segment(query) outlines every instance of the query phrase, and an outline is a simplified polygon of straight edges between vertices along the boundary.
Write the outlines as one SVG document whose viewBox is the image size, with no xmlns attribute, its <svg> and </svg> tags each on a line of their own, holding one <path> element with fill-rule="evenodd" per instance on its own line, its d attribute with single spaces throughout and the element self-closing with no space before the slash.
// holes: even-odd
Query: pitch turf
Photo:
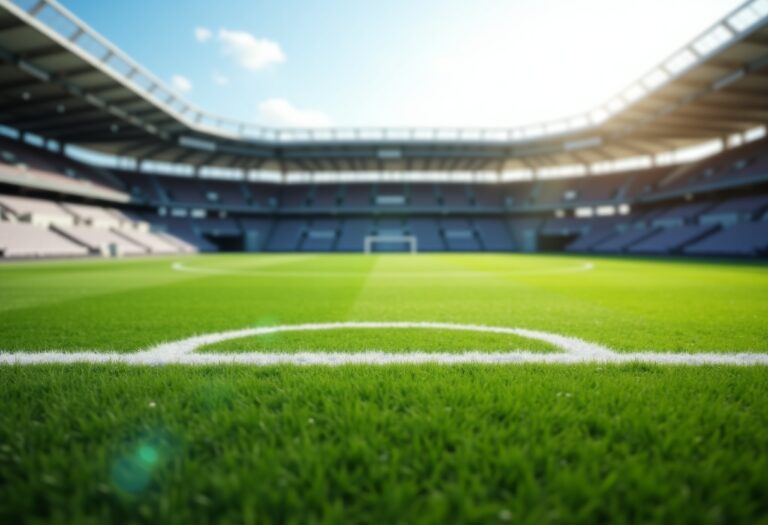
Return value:
<svg viewBox="0 0 768 525">
<path fill-rule="evenodd" d="M 77 365 L 0 366 L 0 522 L 238 522 L 489 522 L 568 523 L 621 522 L 768 523 L 768 367 L 620 365 L 422 365 L 318 367 L 178 366 Z M 581 338 L 621 352 L 768 352 L 768 268 L 755 264 L 519 256 L 288 256 L 214 256 L 174 259 L 7 264 L 0 266 L 0 349 L 8 351 L 76 351 L 131 352 L 197 334 L 280 324 L 349 321 L 433 321 L 527 328 Z M 218 352 L 358 351 L 371 348 L 389 352 L 556 351 L 547 344 L 509 335 L 384 329 L 274 334 L 214 344 L 204 350 Z"/>
</svg>

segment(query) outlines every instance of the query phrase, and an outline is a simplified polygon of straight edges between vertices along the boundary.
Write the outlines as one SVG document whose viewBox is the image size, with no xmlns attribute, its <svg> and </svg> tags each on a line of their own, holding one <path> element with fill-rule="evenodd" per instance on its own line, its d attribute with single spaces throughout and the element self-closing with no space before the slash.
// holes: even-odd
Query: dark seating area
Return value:
<svg viewBox="0 0 768 525">
<path fill-rule="evenodd" d="M 696 225 L 687 225 L 685 226 L 677 226 L 663 229 L 633 245 L 628 249 L 629 253 L 642 254 L 651 254 L 660 255 L 677 253 L 685 246 L 703 238 L 716 229 L 716 226 Z"/>
</svg>

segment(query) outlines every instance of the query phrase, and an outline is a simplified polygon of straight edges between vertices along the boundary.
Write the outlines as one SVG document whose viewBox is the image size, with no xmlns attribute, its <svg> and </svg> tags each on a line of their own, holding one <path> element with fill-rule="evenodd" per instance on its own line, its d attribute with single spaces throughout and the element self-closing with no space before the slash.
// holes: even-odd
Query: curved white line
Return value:
<svg viewBox="0 0 768 525">
<path fill-rule="evenodd" d="M 265 276 L 284 277 L 305 277 L 309 278 L 367 276 L 378 277 L 420 277 L 435 276 L 435 272 L 416 272 L 412 271 L 394 272 L 381 271 L 367 272 L 308 271 L 283 271 L 279 270 L 271 271 L 256 270 L 252 271 L 240 270 L 233 270 L 222 268 L 212 268 L 187 265 L 181 262 L 175 262 L 171 264 L 172 271 L 217 275 Z M 596 266 L 591 262 L 586 262 L 578 266 L 553 268 L 549 269 L 545 268 L 533 270 L 503 271 L 486 270 L 468 271 L 440 272 L 438 276 L 448 278 L 468 277 L 470 278 L 487 277 L 491 275 L 510 276 L 533 275 L 543 275 L 565 273 L 579 273 L 593 270 Z"/>
<path fill-rule="evenodd" d="M 613 353 L 610 349 L 572 337 L 567 337 L 546 332 L 515 328 L 439 322 L 336 322 L 334 323 L 317 323 L 251 328 L 203 335 L 159 345 L 143 352 L 159 359 L 173 359 L 179 356 L 190 354 L 200 347 L 234 339 L 285 332 L 319 331 L 353 329 L 423 329 L 464 331 L 513 335 L 546 342 L 567 353 L 582 355 L 600 356 Z"/>
<path fill-rule="evenodd" d="M 398 364 L 515 364 L 530 363 L 553 364 L 602 363 L 629 363 L 634 362 L 677 365 L 755 365 L 768 366 L 768 354 L 748 353 L 723 354 L 657 353 L 650 352 L 630 353 L 617 353 L 605 347 L 576 338 L 545 332 L 515 328 L 432 322 L 341 322 L 275 326 L 245 329 L 202 335 L 159 345 L 145 351 L 129 354 L 90 352 L 50 352 L 32 353 L 0 352 L 0 365 L 23 365 L 61 363 L 119 363 L 133 365 L 156 365 L 175 364 L 188 365 L 243 364 L 261 366 L 288 364 L 333 366 L 351 364 L 379 365 Z M 365 351 L 358 353 L 323 352 L 313 353 L 193 353 L 196 349 L 206 345 L 233 339 L 282 332 L 346 329 L 406 329 L 410 328 L 470 331 L 514 335 L 547 342 L 561 349 L 563 353 L 508 352 L 500 353 L 465 352 L 461 353 L 427 353 L 423 352 L 395 353 Z"/>
</svg>

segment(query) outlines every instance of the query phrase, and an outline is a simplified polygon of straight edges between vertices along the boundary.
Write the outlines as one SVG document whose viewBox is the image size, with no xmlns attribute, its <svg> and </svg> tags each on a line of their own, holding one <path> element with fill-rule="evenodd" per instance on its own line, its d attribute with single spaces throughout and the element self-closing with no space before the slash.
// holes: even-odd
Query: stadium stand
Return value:
<svg viewBox="0 0 768 525">
<path fill-rule="evenodd" d="M 459 218 L 441 219 L 441 227 L 448 251 L 464 252 L 481 251 L 479 243 L 474 230 L 467 219 Z"/>
<path fill-rule="evenodd" d="M 687 225 L 685 226 L 676 226 L 663 229 L 653 234 L 632 245 L 628 248 L 628 252 L 636 254 L 653 254 L 660 255 L 669 254 L 677 252 L 687 245 L 705 237 L 716 229 L 716 226 L 708 225 Z"/>
<path fill-rule="evenodd" d="M 432 208 L 436 206 L 437 202 L 435 185 L 419 184 L 412 184 L 410 187 L 410 204 L 412 207 L 423 208 Z"/>
<path fill-rule="evenodd" d="M 328 252 L 332 251 L 337 239 L 338 220 L 334 219 L 315 219 L 307 229 L 305 236 L 301 242 L 300 251 L 311 252 Z"/>
<path fill-rule="evenodd" d="M 2 169 L 34 169 L 49 181 L 45 187 L 0 183 L 0 211 L 4 225 L 0 238 L 2 257 L 80 256 L 116 251 L 125 255 L 141 255 L 222 251 L 255 251 L 361 252 L 366 234 L 417 236 L 420 251 L 551 251 L 675 255 L 763 257 L 767 254 L 765 221 L 768 216 L 768 138 L 688 165 L 623 172 L 606 175 L 487 184 L 449 183 L 366 183 L 280 184 L 152 174 L 118 169 L 98 171 L 54 152 L 2 138 Z M 406 251 L 407 243 L 375 244 L 374 251 Z M 108 191 L 100 194 L 83 193 L 82 185 Z M 620 205 L 633 207 L 630 215 L 617 215 Z M 596 216 L 597 211 L 608 206 L 609 216 Z M 129 201 L 113 200 L 114 195 L 126 195 Z M 578 215 L 585 205 L 591 213 Z M 20 241 L 21 231 L 30 233 Z"/>
<path fill-rule="evenodd" d="M 369 184 L 349 184 L 344 187 L 343 206 L 346 208 L 370 208 L 372 201 L 372 186 Z"/>
<path fill-rule="evenodd" d="M 610 237 L 603 241 L 596 244 L 592 247 L 592 251 L 596 252 L 613 253 L 620 253 L 637 243 L 655 234 L 658 230 L 647 228 L 638 228 L 627 230 Z"/>
<path fill-rule="evenodd" d="M 717 232 L 685 247 L 684 252 L 689 255 L 710 256 L 754 256 L 768 253 L 768 222 L 757 222 L 755 223 L 745 223 L 728 226 Z"/>
<path fill-rule="evenodd" d="M 277 207 L 279 202 L 279 186 L 272 184 L 246 184 L 245 189 L 246 193 L 249 197 L 248 202 L 255 207 L 263 209 L 273 209 Z"/>
<path fill-rule="evenodd" d="M 370 219 L 351 218 L 344 221 L 342 226 L 337 245 L 336 244 L 337 251 L 344 252 L 359 252 L 363 251 L 365 236 L 370 233 L 371 225 Z"/>
<path fill-rule="evenodd" d="M 480 218 L 474 220 L 474 226 L 484 250 L 492 252 L 507 252 L 515 250 L 514 242 L 508 229 L 505 225 L 503 220 L 497 219 Z"/>
<path fill-rule="evenodd" d="M 288 252 L 297 251 L 304 235 L 306 224 L 305 220 L 289 219 L 278 222 L 267 244 L 266 250 L 273 252 Z"/>
<path fill-rule="evenodd" d="M 71 241 L 44 226 L 27 223 L 0 222 L 0 255 L 5 258 L 67 257 L 80 257 L 88 255 L 89 251 L 86 247 Z"/>
<path fill-rule="evenodd" d="M 204 180 L 201 183 L 205 198 L 208 203 L 226 206 L 244 207 L 248 206 L 244 190 L 241 183 L 224 181 Z"/>
<path fill-rule="evenodd" d="M 57 203 L 43 199 L 31 198 L 20 196 L 0 195 L 0 207 L 8 214 L 21 221 L 46 225 L 54 223 L 61 224 L 74 224 L 75 218 Z"/>
<path fill-rule="evenodd" d="M 59 225 L 51 227 L 54 231 L 78 244 L 87 248 L 90 253 L 95 254 L 108 254 L 111 246 L 116 247 L 118 254 L 125 255 L 140 255 L 150 253 L 148 249 L 120 235 L 109 229 L 80 225 L 72 226 Z"/>
<path fill-rule="evenodd" d="M 137 228 L 123 228 L 112 230 L 117 235 L 124 238 L 130 242 L 145 249 L 146 253 L 158 255 L 165 255 L 179 253 L 180 247 L 155 233 Z"/>
<path fill-rule="evenodd" d="M 414 218 L 409 221 L 410 233 L 418 238 L 418 250 L 426 252 L 437 252 L 446 250 L 446 246 L 443 240 L 438 227 L 437 220 L 429 218 Z"/>
</svg>

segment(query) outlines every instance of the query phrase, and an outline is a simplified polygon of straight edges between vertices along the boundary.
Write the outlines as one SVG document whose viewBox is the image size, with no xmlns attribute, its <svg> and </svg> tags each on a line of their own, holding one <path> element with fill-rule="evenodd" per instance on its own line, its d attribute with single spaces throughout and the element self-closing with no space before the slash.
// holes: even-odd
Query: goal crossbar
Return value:
<svg viewBox="0 0 768 525">
<path fill-rule="evenodd" d="M 369 235 L 364 237 L 364 254 L 372 253 L 373 245 L 379 243 L 404 243 L 408 244 L 410 253 L 415 254 L 418 252 L 418 241 L 416 236 L 406 235 Z"/>
</svg>

